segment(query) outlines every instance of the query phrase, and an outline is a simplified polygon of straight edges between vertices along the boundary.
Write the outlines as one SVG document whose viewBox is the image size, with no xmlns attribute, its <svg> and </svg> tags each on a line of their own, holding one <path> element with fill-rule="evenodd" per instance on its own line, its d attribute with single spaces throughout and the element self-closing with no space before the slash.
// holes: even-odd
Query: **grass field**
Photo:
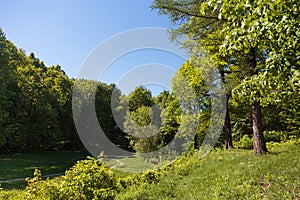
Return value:
<svg viewBox="0 0 300 200">
<path fill-rule="evenodd" d="M 10 154 L 0 155 L 0 180 L 1 188 L 8 189 L 13 189 L 24 188 L 26 185 L 24 178 L 33 176 L 34 169 L 37 168 L 41 170 L 43 175 L 47 175 L 63 173 L 67 169 L 71 167 L 77 160 L 84 159 L 87 155 L 87 153 L 73 152 L 44 152 L 46 153 L 26 154 Z M 24 180 L 8 183 L 1 183 L 6 180 L 12 180 L 15 179 L 22 179 Z"/>
<path fill-rule="evenodd" d="M 163 172 L 160 172 L 161 176 L 158 183 L 135 188 L 130 190 L 126 190 L 118 195 L 116 199 L 196 199 L 217 199 L 268 199 L 272 200 L 285 199 L 296 200 L 300 199 L 300 144 L 287 143 L 272 145 L 269 148 L 270 152 L 265 155 L 259 156 L 254 156 L 253 151 L 236 149 L 229 151 L 218 150 L 201 159 L 194 155 L 188 158 L 181 158 Z"/>
<path fill-rule="evenodd" d="M 234 149 L 229 151 L 219 150 L 215 150 L 205 157 L 199 158 L 197 153 L 181 157 L 170 165 L 153 172 L 158 180 L 148 182 L 141 178 L 144 174 L 126 174 L 121 176 L 115 172 L 116 180 L 125 183 L 121 180 L 129 180 L 125 186 L 115 191 L 115 199 L 177 199 L 208 199 L 206 200 L 229 199 L 263 199 L 268 200 L 287 199 L 296 200 L 300 199 L 300 140 L 296 141 L 290 141 L 280 144 L 268 144 L 269 153 L 261 156 L 254 156 L 252 150 L 246 150 Z M 47 199 L 46 193 L 49 189 L 50 184 L 53 188 L 49 194 L 59 196 L 59 191 L 80 191 L 81 188 L 72 187 L 72 184 L 78 184 L 82 182 L 82 177 L 89 178 L 90 174 L 79 174 L 73 177 L 75 183 L 62 185 L 62 179 L 58 178 L 43 182 L 39 182 L 35 187 L 39 186 L 36 192 L 41 192 L 40 199 Z M 22 190 L 0 190 L 0 199 L 24 199 L 24 194 Z M 126 163 L 126 159 L 117 161 L 112 160 L 110 164 L 117 166 L 119 162 Z M 123 164 L 118 168 L 125 168 L 129 170 L 134 166 Z M 136 160 L 138 165 L 143 165 L 142 160 Z M 102 188 L 96 187 L 91 190 L 98 190 Z M 101 169 L 94 168 L 95 172 Z M 72 195 L 75 199 L 80 199 Z M 85 182 L 86 185 L 91 182 Z M 65 199 L 62 197 L 57 199 Z"/>
</svg>

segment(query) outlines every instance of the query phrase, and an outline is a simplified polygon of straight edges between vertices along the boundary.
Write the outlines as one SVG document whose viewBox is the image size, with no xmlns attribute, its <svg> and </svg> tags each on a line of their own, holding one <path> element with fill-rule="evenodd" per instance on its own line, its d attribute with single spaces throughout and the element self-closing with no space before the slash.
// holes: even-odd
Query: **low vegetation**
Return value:
<svg viewBox="0 0 300 200">
<path fill-rule="evenodd" d="M 203 159 L 199 160 L 197 153 L 189 157 L 184 157 L 160 173 L 161 176 L 156 184 L 149 184 L 144 187 L 139 187 L 119 194 L 117 199 L 296 199 L 300 198 L 300 179 L 298 175 L 300 172 L 300 158 L 299 154 L 300 148 L 298 140 L 298 145 L 291 144 L 294 142 L 289 142 L 282 144 L 270 145 L 270 152 L 262 157 L 253 156 L 251 152 L 247 150 L 215 151 Z"/>
<path fill-rule="evenodd" d="M 71 169 L 66 171 L 64 176 L 52 179 L 41 180 L 40 170 L 36 170 L 34 178 L 29 180 L 27 188 L 23 191 L 13 190 L 0 192 L 1 199 L 111 199 L 296 199 L 300 198 L 300 160 L 300 140 L 290 140 L 283 143 L 268 143 L 269 153 L 259 157 L 253 155 L 252 151 L 237 149 L 226 151 L 216 149 L 210 154 L 203 158 L 199 158 L 197 151 L 183 156 L 176 161 L 165 167 L 159 170 L 153 171 L 148 171 L 136 174 L 128 174 L 109 168 L 101 161 L 91 158 L 82 161 L 78 161 Z"/>
</svg>

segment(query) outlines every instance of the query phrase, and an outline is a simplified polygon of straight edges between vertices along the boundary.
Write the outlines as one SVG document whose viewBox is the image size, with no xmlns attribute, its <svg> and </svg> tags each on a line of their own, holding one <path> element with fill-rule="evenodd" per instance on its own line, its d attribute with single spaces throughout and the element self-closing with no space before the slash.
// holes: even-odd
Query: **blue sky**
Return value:
<svg viewBox="0 0 300 200">
<path fill-rule="evenodd" d="M 153 0 L 86 0 L 53 0 L 49 1 L 31 0 L 5 0 L 1 1 L 0 14 L 0 26 L 6 34 L 6 37 L 19 47 L 25 50 L 27 54 L 34 52 L 35 56 L 44 61 L 47 66 L 59 64 L 66 72 L 71 77 L 76 78 L 79 72 L 80 67 L 91 51 L 99 44 L 115 34 L 135 28 L 150 27 L 158 27 L 169 28 L 169 20 L 164 16 L 159 16 L 156 11 L 152 11 L 149 7 Z M 120 59 L 113 64 L 112 68 L 101 81 L 106 82 L 116 82 L 127 69 L 133 68 L 146 62 L 161 63 L 177 69 L 184 61 L 173 56 L 153 51 L 145 51 L 130 55 L 126 58 Z"/>
</svg>

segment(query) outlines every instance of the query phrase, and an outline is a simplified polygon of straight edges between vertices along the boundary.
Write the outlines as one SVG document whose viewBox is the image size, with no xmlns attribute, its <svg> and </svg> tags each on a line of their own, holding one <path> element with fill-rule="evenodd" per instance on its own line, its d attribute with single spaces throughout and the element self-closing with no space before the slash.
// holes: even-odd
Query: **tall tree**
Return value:
<svg viewBox="0 0 300 200">
<path fill-rule="evenodd" d="M 225 118 L 224 131 L 226 136 L 225 139 L 225 148 L 228 149 L 233 148 L 231 132 L 229 109 L 229 100 L 232 87 L 228 82 L 227 75 L 232 72 L 232 61 L 228 57 L 223 55 L 219 53 L 218 48 L 224 36 L 220 32 L 220 28 L 223 24 L 223 20 L 219 20 L 215 12 L 208 12 L 204 15 L 200 15 L 199 12 L 200 7 L 198 1 L 155 1 L 153 8 L 159 9 L 161 14 L 167 14 L 170 18 L 173 23 L 179 23 L 179 26 L 175 26 L 178 28 L 172 33 L 175 35 L 185 35 L 186 37 L 185 41 L 183 46 L 189 49 L 192 53 L 192 58 L 191 62 L 200 69 L 204 67 L 199 59 L 202 53 L 198 45 L 204 46 L 209 53 L 213 55 L 217 67 L 221 75 L 221 79 L 222 83 L 226 86 L 226 99 L 224 103 L 226 117 Z"/>
<path fill-rule="evenodd" d="M 9 53 L 7 47 L 7 41 L 5 36 L 1 29 L 0 30 L 0 94 L 1 98 L 0 105 L 0 130 L 2 134 L 1 133 L 0 140 L 0 151 L 5 145 L 8 135 L 8 129 L 7 125 L 9 120 L 10 120 L 10 114 L 9 110 L 12 109 L 12 105 L 9 101 L 10 99 L 9 95 L 10 97 L 9 85 L 13 78 L 12 70 L 9 69 Z"/>
<path fill-rule="evenodd" d="M 193 0 L 170 0 L 166 1 L 160 0 L 155 0 L 153 8 L 159 9 L 160 13 L 168 15 L 172 22 L 179 23 L 179 25 L 176 32 L 187 35 L 188 45 L 193 44 L 192 48 L 195 50 L 199 45 L 209 52 L 216 61 L 217 66 L 224 66 L 219 72 L 227 72 L 227 74 L 231 74 L 235 72 L 241 72 L 242 76 L 251 78 L 256 77 L 263 71 L 276 72 L 281 69 L 280 65 L 286 66 L 297 63 L 297 59 L 292 59 L 291 52 L 295 53 L 298 46 L 297 27 L 299 27 L 297 11 L 298 13 L 299 3 L 294 0 L 286 4 L 280 0 L 271 2 L 267 2 L 262 0 L 252 1 L 248 1 L 226 0 L 222 1 L 212 0 L 201 1 Z M 254 141 L 254 153 L 257 155 L 267 151 L 264 139 L 263 133 L 261 109 L 262 97 L 263 95 L 257 87 L 252 87 L 252 99 L 250 99 L 252 116 L 252 121 Z M 238 70 L 232 70 L 233 66 L 237 66 Z M 289 53 L 282 50 L 285 46 Z M 279 44 L 275 39 L 277 36 L 279 40 Z M 225 63 L 220 65 L 220 61 L 225 61 Z M 286 55 L 288 59 L 284 59 Z"/>
<path fill-rule="evenodd" d="M 198 105 L 194 107 L 198 110 L 194 113 L 200 113 L 196 118 L 199 122 L 197 131 L 189 130 L 197 133 L 194 140 L 194 147 L 199 148 L 206 134 L 208 129 L 211 109 L 211 105 L 209 91 L 204 79 L 202 75 L 200 70 L 198 70 L 198 66 L 193 65 L 188 61 L 182 65 L 179 69 L 177 73 L 172 82 L 172 90 L 179 93 L 183 85 L 182 81 L 186 82 L 189 86 L 194 92 L 193 93 L 187 92 L 186 87 L 181 95 L 186 97 L 190 94 L 189 101 L 196 97 L 197 104 Z M 189 119 L 194 116 L 187 116 L 181 119 L 181 126 L 187 128 L 192 126 L 187 126 L 182 124 L 183 123 L 188 121 L 192 121 L 195 119 Z"/>
</svg>

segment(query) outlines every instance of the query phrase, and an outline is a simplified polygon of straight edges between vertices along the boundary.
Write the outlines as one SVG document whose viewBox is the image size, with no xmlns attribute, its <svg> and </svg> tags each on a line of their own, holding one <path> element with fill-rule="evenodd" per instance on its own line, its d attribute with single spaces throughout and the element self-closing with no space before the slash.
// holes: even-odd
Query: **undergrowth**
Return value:
<svg viewBox="0 0 300 200">
<path fill-rule="evenodd" d="M 53 199 L 57 200 L 62 199 L 300 199 L 300 158 L 299 154 L 300 150 L 300 140 L 294 140 L 283 143 L 268 143 L 269 153 L 261 156 L 254 156 L 252 151 L 235 149 L 227 151 L 221 150 L 215 150 L 206 157 L 199 158 L 198 152 L 191 153 L 180 158 L 171 164 L 159 170 L 135 174 L 128 174 L 117 172 L 105 165 L 101 162 L 92 158 L 79 162 L 66 172 L 64 176 L 55 179 L 41 180 L 40 175 L 40 171 L 36 170 L 34 178 L 29 180 L 27 188 L 23 191 L 18 190 L 4 191 L 0 192 L 0 199 Z"/>
</svg>

